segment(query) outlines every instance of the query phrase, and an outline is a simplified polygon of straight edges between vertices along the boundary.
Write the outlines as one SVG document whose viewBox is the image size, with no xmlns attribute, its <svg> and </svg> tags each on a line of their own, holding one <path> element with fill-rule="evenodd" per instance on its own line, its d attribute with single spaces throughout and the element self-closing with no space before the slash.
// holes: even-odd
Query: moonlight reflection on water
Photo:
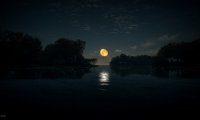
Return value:
<svg viewBox="0 0 200 120">
<path fill-rule="evenodd" d="M 110 78 L 109 73 L 110 72 L 104 71 L 103 71 L 99 73 L 99 78 L 100 86 L 108 86 L 110 81 L 109 80 L 109 76 Z"/>
</svg>

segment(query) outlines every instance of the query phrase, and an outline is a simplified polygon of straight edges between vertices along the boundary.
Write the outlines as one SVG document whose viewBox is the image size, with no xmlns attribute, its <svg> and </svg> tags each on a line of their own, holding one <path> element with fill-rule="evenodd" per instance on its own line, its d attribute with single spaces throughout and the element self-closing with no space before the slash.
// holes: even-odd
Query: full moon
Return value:
<svg viewBox="0 0 200 120">
<path fill-rule="evenodd" d="M 100 51 L 100 55 L 104 57 L 108 56 L 108 51 L 105 49 L 101 49 Z"/>
</svg>

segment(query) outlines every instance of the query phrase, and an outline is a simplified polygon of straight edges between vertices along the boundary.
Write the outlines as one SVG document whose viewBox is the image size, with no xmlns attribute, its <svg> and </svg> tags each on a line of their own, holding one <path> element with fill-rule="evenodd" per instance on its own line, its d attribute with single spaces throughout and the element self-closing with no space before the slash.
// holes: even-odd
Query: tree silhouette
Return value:
<svg viewBox="0 0 200 120">
<path fill-rule="evenodd" d="M 6 68 L 21 67 L 32 66 L 38 64 L 40 55 L 42 49 L 40 40 L 36 38 L 34 38 L 29 35 L 18 32 L 14 33 L 15 32 L 4 31 L 2 32 L 1 30 L 0 35 L 0 56 L 1 54 L 0 64 L 1 68 Z"/>
<path fill-rule="evenodd" d="M 39 76 L 54 78 L 57 77 L 77 77 L 77 76 L 81 77 L 84 73 L 89 71 L 90 67 L 92 67 L 94 63 L 95 65 L 96 59 L 93 58 L 89 59 L 85 59 L 83 56 L 83 52 L 85 48 L 85 42 L 81 40 L 77 40 L 75 41 L 63 38 L 59 39 L 52 44 L 47 45 L 43 51 L 40 40 L 29 35 L 23 33 L 17 32 L 4 31 L 0 31 L 0 77 L 9 78 L 35 78 L 39 73 Z"/>
<path fill-rule="evenodd" d="M 114 57 L 111 60 L 110 64 L 112 71 L 113 71 L 118 74 L 122 76 L 125 76 L 131 74 L 149 74 L 151 71 L 151 67 L 153 59 L 153 57 L 145 55 L 135 56 L 128 56 L 124 54 L 120 54 L 122 55 Z"/>
<path fill-rule="evenodd" d="M 75 41 L 67 39 L 61 38 L 62 39 L 58 39 L 54 44 L 48 44 L 43 53 L 43 63 L 47 65 L 60 66 L 77 66 L 82 65 L 85 61 L 85 60 L 83 56 L 83 52 L 85 48 L 85 42 L 80 40 Z"/>
<path fill-rule="evenodd" d="M 110 63 L 111 67 L 118 67 L 122 66 L 125 67 L 123 66 L 129 67 L 133 67 L 139 65 L 151 65 L 152 63 L 152 57 L 150 56 L 145 55 L 135 56 L 128 56 L 124 54 L 119 55 L 121 56 L 117 56 L 112 58 Z"/>
<path fill-rule="evenodd" d="M 200 62 L 199 64 L 200 58 L 200 54 L 198 52 L 200 49 L 200 39 L 199 39 L 192 42 L 187 42 L 173 43 L 169 43 L 169 44 L 164 46 L 160 48 L 156 57 L 154 67 L 156 66 L 165 67 L 175 67 L 179 66 L 186 67 L 200 67 Z"/>
</svg>

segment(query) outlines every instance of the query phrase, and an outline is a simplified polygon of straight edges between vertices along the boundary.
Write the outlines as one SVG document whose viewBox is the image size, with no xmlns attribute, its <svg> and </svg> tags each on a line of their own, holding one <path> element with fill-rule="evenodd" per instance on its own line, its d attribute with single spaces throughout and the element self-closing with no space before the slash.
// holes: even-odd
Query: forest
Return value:
<svg viewBox="0 0 200 120">
<path fill-rule="evenodd" d="M 64 38 L 60 38 L 53 43 L 51 43 L 43 47 L 41 41 L 37 38 L 24 33 L 7 31 L 0 31 L 0 53 L 1 57 L 0 62 L 0 77 L 6 78 L 19 77 L 29 77 L 33 78 L 42 77 L 48 77 L 52 78 L 61 77 L 83 77 L 84 73 L 89 71 L 91 67 L 95 67 L 96 60 L 98 59 L 94 58 L 88 59 L 83 56 L 83 53 L 85 48 L 86 42 L 81 40 L 72 40 Z M 200 65 L 200 54 L 197 52 L 200 51 L 200 38 L 191 42 L 176 42 L 170 43 L 161 47 L 155 56 L 142 55 L 134 56 L 130 56 L 123 54 L 116 56 L 111 59 L 110 64 L 111 69 L 118 72 L 122 72 L 124 69 L 123 73 L 128 74 L 132 72 L 137 73 L 148 73 L 154 70 L 156 74 L 158 73 L 165 74 L 170 71 L 176 70 L 180 71 L 186 75 L 194 73 L 198 76 Z"/>
<path fill-rule="evenodd" d="M 65 38 L 61 38 L 57 40 L 53 43 L 49 44 L 45 47 L 43 47 L 40 40 L 27 34 L 22 33 L 18 32 L 2 31 L 0 33 L 0 53 L 1 57 L 0 62 L 0 76 L 7 77 L 16 76 L 16 75 L 21 77 L 30 76 L 30 77 L 37 76 L 42 70 L 42 76 L 47 76 L 52 77 L 70 75 L 74 74 L 74 72 L 71 73 L 70 71 L 76 71 L 77 69 L 81 69 L 85 70 L 90 68 L 94 66 L 96 60 L 95 58 L 89 59 L 84 58 L 83 53 L 83 52 L 85 48 L 86 42 L 81 40 L 70 40 Z M 34 74 L 37 73 L 37 75 Z M 68 73 L 65 72 L 67 71 Z"/>
<path fill-rule="evenodd" d="M 178 76 L 182 76 L 186 77 L 191 76 L 198 76 L 198 73 L 200 73 L 200 55 L 198 51 L 200 51 L 200 39 L 198 39 L 191 42 L 173 42 L 161 47 L 156 55 L 154 56 L 141 55 L 137 56 L 130 56 L 123 54 L 120 55 L 112 58 L 110 64 L 111 67 L 114 71 L 123 73 L 127 73 L 127 71 L 134 71 L 134 73 L 149 73 L 144 71 L 152 71 L 152 69 L 154 73 L 158 75 L 163 75 L 167 76 L 169 71 L 174 71 L 178 72 Z M 123 71 L 125 70 L 126 72 Z"/>
</svg>

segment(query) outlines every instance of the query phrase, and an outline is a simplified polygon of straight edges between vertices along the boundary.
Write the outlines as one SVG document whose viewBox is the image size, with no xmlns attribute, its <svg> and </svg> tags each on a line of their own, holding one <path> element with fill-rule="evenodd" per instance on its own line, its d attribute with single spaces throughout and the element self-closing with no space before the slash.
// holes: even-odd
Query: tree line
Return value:
<svg viewBox="0 0 200 120">
<path fill-rule="evenodd" d="M 137 56 L 130 56 L 123 54 L 120 55 L 115 57 L 114 56 L 111 60 L 110 65 L 114 67 L 115 66 L 124 66 L 131 67 L 139 65 L 151 65 L 152 63 L 152 56 L 143 55 Z"/>
<path fill-rule="evenodd" d="M 83 52 L 85 48 L 86 42 L 81 40 L 70 40 L 65 38 L 61 38 L 43 48 L 39 39 L 31 36 L 30 35 L 18 32 L 4 31 L 0 31 L 0 68 L 3 69 L 21 68 L 34 67 L 45 67 L 49 66 L 60 67 L 67 66 L 86 67 L 90 67 L 96 62 L 95 58 L 91 59 L 87 59 L 83 57 Z"/>
<path fill-rule="evenodd" d="M 155 58 L 154 64 L 154 67 L 161 68 L 167 68 L 180 67 L 199 68 L 200 66 L 200 56 L 199 52 L 200 50 L 200 39 L 197 39 L 197 40 L 190 42 L 184 42 L 174 43 L 170 43 L 160 48 L 160 49 L 157 54 Z"/>
<path fill-rule="evenodd" d="M 137 66 L 151 66 L 152 69 L 158 72 L 164 72 L 172 70 L 180 70 L 186 74 L 186 71 L 190 74 L 199 72 L 200 70 L 200 53 L 199 55 L 200 47 L 200 39 L 198 39 L 191 42 L 176 42 L 170 43 L 166 45 L 161 47 L 158 52 L 155 56 L 140 55 L 138 56 L 130 56 L 123 54 L 120 55 L 112 58 L 110 64 L 111 68 L 114 70 L 119 72 L 121 69 L 125 69 L 138 68 L 136 69 L 142 68 Z"/>
</svg>

